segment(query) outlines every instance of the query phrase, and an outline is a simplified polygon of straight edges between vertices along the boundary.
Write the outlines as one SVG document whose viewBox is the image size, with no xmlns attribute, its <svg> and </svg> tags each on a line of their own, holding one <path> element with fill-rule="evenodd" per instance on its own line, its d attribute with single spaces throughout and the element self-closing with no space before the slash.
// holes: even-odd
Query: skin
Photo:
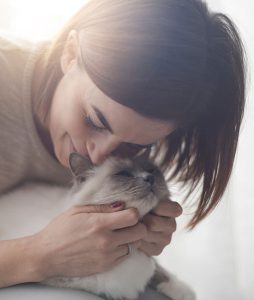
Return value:
<svg viewBox="0 0 254 300">
<path fill-rule="evenodd" d="M 141 148 L 152 144 L 164 138 L 176 128 L 174 122 L 150 119 L 139 114 L 133 110 L 114 101 L 101 92 L 83 70 L 77 66 L 77 55 L 79 48 L 78 34 L 74 31 L 70 31 L 65 47 L 60 60 L 63 76 L 56 89 L 48 117 L 45 123 L 37 127 L 46 147 L 62 165 L 69 167 L 68 162 L 69 154 L 74 151 L 89 157 L 94 164 L 99 164 L 111 154 L 129 156 Z M 149 256 L 159 255 L 170 242 L 173 233 L 176 229 L 176 223 L 175 218 L 181 215 L 182 211 L 181 206 L 177 203 L 166 199 L 150 213 L 139 223 L 136 209 L 124 209 L 124 205 L 114 208 L 107 206 L 90 206 L 67 211 L 49 224 L 35 239 L 39 249 L 46 249 L 41 257 L 41 266 L 44 266 L 40 280 L 56 275 L 83 276 L 109 269 L 126 258 L 127 248 L 127 242 L 139 249 Z M 106 128 L 97 115 L 96 109 L 102 113 L 110 128 Z M 38 126 L 40 121 L 34 116 Z M 98 248 L 98 243 L 103 246 Z M 46 267 L 49 263 L 51 268 Z M 89 231 L 88 228 L 95 228 Z"/>
<path fill-rule="evenodd" d="M 99 164 L 109 155 L 123 143 L 127 143 L 131 149 L 135 145 L 144 146 L 152 144 L 164 137 L 174 130 L 174 126 L 169 122 L 165 122 L 154 120 L 141 116 L 133 110 L 114 101 L 107 97 L 98 89 L 84 72 L 79 70 L 75 63 L 71 63 L 68 67 L 64 68 L 64 75 L 56 90 L 49 115 L 48 126 L 53 143 L 56 157 L 63 165 L 68 167 L 68 158 L 74 147 L 79 153 L 90 158 L 93 164 Z M 94 110 L 94 107 L 102 113 L 110 125 L 112 132 L 106 128 L 100 121 Z"/>
</svg>

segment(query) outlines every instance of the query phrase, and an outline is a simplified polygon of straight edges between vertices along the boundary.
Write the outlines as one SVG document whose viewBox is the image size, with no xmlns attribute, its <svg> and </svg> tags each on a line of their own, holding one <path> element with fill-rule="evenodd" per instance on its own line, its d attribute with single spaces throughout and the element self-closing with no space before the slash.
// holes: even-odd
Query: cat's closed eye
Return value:
<svg viewBox="0 0 254 300">
<path fill-rule="evenodd" d="M 130 171 L 126 170 L 122 170 L 116 173 L 114 174 L 118 176 L 132 177 L 133 176 Z"/>
<path fill-rule="evenodd" d="M 150 168 L 146 170 L 148 173 L 152 174 L 156 171 L 155 170 L 154 168 Z"/>
</svg>

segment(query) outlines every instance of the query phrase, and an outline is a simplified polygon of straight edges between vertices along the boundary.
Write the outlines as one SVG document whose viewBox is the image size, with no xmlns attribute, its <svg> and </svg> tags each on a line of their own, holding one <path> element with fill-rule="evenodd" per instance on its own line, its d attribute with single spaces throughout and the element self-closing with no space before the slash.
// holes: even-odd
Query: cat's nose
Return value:
<svg viewBox="0 0 254 300">
<path fill-rule="evenodd" d="M 150 183 L 150 185 L 153 185 L 154 183 L 154 175 L 150 174 L 146 174 L 145 176 L 144 174 L 143 180 L 146 182 Z"/>
</svg>

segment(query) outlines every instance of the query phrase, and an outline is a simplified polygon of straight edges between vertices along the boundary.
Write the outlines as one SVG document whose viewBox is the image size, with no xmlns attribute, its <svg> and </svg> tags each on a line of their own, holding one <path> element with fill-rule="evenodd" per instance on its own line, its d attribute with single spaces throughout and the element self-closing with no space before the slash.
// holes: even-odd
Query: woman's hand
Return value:
<svg viewBox="0 0 254 300">
<path fill-rule="evenodd" d="M 180 205 L 176 202 L 171 201 L 167 200 L 159 203 L 158 206 L 143 218 L 142 222 L 146 225 L 148 232 L 145 238 L 141 241 L 140 241 L 138 249 L 142 251 L 149 256 L 153 256 L 160 255 L 165 247 L 171 242 L 172 235 L 176 228 L 176 223 L 175 218 L 182 214 L 182 209 Z"/>
<path fill-rule="evenodd" d="M 41 231 L 35 235 L 35 249 L 40 259 L 39 267 L 40 277 L 40 281 L 53 277 L 60 276 L 74 277 L 91 275 L 95 273 L 104 272 L 110 269 L 127 258 L 128 249 L 127 242 L 135 246 L 135 242 L 145 238 L 147 232 L 146 227 L 143 223 L 138 223 L 139 218 L 138 211 L 132 207 L 123 211 L 124 205 L 115 209 L 109 205 L 97 205 L 93 206 L 74 206 L 54 219 Z"/>
</svg>

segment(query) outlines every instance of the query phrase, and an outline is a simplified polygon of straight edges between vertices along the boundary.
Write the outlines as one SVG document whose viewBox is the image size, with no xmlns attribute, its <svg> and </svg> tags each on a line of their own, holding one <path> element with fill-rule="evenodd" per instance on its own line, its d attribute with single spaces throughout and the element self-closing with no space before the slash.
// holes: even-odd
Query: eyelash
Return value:
<svg viewBox="0 0 254 300">
<path fill-rule="evenodd" d="M 105 130 L 105 128 L 100 127 L 96 126 L 90 117 L 91 116 L 86 115 L 88 116 L 85 116 L 85 123 L 91 128 L 96 131 L 99 131 L 100 132 Z"/>
<path fill-rule="evenodd" d="M 100 127 L 96 126 L 94 122 L 93 121 L 90 116 L 86 115 L 85 118 L 85 122 L 89 127 L 98 132 L 101 132 L 107 129 Z M 152 145 L 146 146 L 139 145 L 133 144 L 129 144 L 129 148 L 130 146 L 131 148 L 139 151 L 143 149 L 147 149 L 152 147 Z"/>
</svg>

